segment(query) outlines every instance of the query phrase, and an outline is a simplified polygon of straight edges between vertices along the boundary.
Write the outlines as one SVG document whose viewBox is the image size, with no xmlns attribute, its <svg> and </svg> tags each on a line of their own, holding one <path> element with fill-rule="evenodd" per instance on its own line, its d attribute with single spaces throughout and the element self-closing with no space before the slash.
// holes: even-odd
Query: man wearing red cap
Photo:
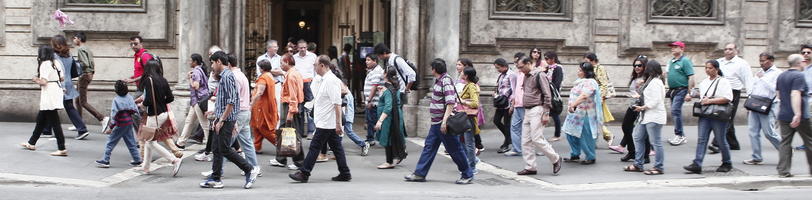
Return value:
<svg viewBox="0 0 812 200">
<path fill-rule="evenodd" d="M 671 114 L 674 121 L 674 129 L 675 137 L 668 141 L 670 144 L 675 146 L 687 143 L 687 139 L 683 132 L 682 115 L 682 109 L 684 101 L 690 101 L 691 97 L 689 93 L 689 88 L 694 88 L 695 82 L 693 76 L 694 74 L 692 61 L 684 55 L 685 45 L 682 41 L 677 41 L 670 44 L 672 55 L 675 57 L 668 62 L 667 75 L 667 80 L 669 89 L 667 96 L 671 96 Z"/>
</svg>

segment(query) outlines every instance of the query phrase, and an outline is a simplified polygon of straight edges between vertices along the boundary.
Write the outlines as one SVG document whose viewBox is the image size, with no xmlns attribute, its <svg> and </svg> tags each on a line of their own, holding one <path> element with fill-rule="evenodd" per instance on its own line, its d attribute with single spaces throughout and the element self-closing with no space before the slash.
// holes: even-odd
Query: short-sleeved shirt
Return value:
<svg viewBox="0 0 812 200">
<path fill-rule="evenodd" d="M 431 117 L 431 124 L 434 125 L 441 124 L 443 119 L 446 108 L 446 106 L 453 106 L 456 102 L 456 93 L 453 81 L 447 73 L 440 76 L 440 78 L 436 79 L 434 84 L 431 89 L 431 96 L 430 100 L 429 109 Z"/>
<path fill-rule="evenodd" d="M 688 87 L 688 81 L 690 76 L 694 75 L 693 65 L 690 59 L 683 55 L 679 58 L 675 58 L 669 61 L 668 69 L 667 74 L 668 87 L 673 88 Z"/>
<path fill-rule="evenodd" d="M 228 118 L 224 120 L 232 122 L 237 120 L 240 104 L 239 87 L 232 71 L 228 69 L 224 69 L 220 74 L 220 78 L 219 83 L 217 89 L 217 96 L 215 104 L 215 114 L 219 119 L 224 113 L 227 105 L 233 105 L 233 109 Z"/>
<path fill-rule="evenodd" d="M 272 69 L 272 70 L 276 70 L 277 69 L 281 70 L 281 56 L 275 53 L 273 55 L 269 55 L 268 53 L 262 55 L 257 58 L 256 67 L 256 78 L 259 79 L 259 77 L 262 73 L 262 71 L 259 65 L 259 61 L 266 60 L 267 60 L 271 63 Z M 281 84 L 281 82 L 284 82 L 284 75 L 279 75 L 277 76 L 273 76 L 273 77 L 276 82 L 277 83 Z"/>
<path fill-rule="evenodd" d="M 802 95 L 802 103 L 801 110 L 803 114 L 802 119 L 809 119 L 808 106 L 807 108 L 808 89 L 809 91 L 803 72 L 795 69 L 790 69 L 779 75 L 776 85 L 776 89 L 779 94 L 779 98 L 781 99 L 777 118 L 782 121 L 791 122 L 794 115 L 795 115 L 792 109 L 791 91 L 796 90 L 800 91 Z"/>
<path fill-rule="evenodd" d="M 192 74 L 191 78 L 193 82 L 198 82 L 199 86 L 196 90 L 192 88 L 190 82 L 190 105 L 195 106 L 199 101 L 199 100 L 207 96 L 209 92 L 208 83 L 206 80 L 206 74 L 202 71 L 202 66 L 199 65 L 192 69 Z"/>
<path fill-rule="evenodd" d="M 240 68 L 236 67 L 238 68 L 232 68 L 232 70 L 231 70 L 234 75 L 238 88 L 240 99 L 240 103 L 239 110 L 242 111 L 250 111 L 251 109 L 250 104 L 250 100 L 251 96 L 249 82 L 246 75 L 242 72 Z"/>
<path fill-rule="evenodd" d="M 293 56 L 295 63 L 295 68 L 301 73 L 302 77 L 305 81 L 306 82 L 308 82 L 308 80 L 312 80 L 315 76 L 314 67 L 317 61 L 317 57 L 318 56 L 313 53 L 309 52 L 308 51 L 304 57 L 300 56 L 300 53 L 297 53 L 293 54 Z"/>
<path fill-rule="evenodd" d="M 705 97 L 712 98 L 724 98 L 733 101 L 733 95 L 731 86 L 729 82 L 730 81 L 725 78 L 717 75 L 716 79 L 712 80 L 708 78 L 704 79 L 699 85 L 700 93 L 700 99 Z"/>
<path fill-rule="evenodd" d="M 140 77 L 142 76 L 144 72 L 144 68 L 143 64 L 147 61 L 152 59 L 152 57 L 150 54 L 146 53 L 147 49 L 140 49 L 134 56 L 134 61 L 133 76 L 130 78 L 135 78 Z"/>
<path fill-rule="evenodd" d="M 342 83 L 333 73 L 328 71 L 321 78 L 316 80 L 311 86 L 311 90 L 314 91 L 313 115 L 316 127 L 323 129 L 336 129 L 336 116 L 335 105 L 342 105 L 342 99 L 341 95 Z"/>
<path fill-rule="evenodd" d="M 387 62 L 387 67 L 392 66 L 397 67 L 398 73 L 398 79 L 405 79 L 407 80 L 400 80 L 400 92 L 405 92 L 407 84 L 416 81 L 416 73 L 408 64 L 404 58 L 394 53 L 391 53 Z"/>
<path fill-rule="evenodd" d="M 376 66 L 371 70 L 367 70 L 368 72 L 365 78 L 363 95 L 364 93 L 364 103 L 369 99 L 372 89 L 379 86 L 383 84 L 383 75 L 384 71 L 381 66 Z M 372 99 L 370 105 L 377 106 L 380 97 L 382 93 L 381 91 L 378 91 Z"/>
</svg>

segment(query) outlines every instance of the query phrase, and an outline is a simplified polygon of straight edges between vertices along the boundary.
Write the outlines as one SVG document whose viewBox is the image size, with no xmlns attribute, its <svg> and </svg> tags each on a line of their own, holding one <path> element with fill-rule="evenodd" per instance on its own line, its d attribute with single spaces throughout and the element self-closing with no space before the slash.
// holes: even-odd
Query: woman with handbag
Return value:
<svg viewBox="0 0 812 200">
<path fill-rule="evenodd" d="M 646 80 L 644 76 L 645 70 L 647 70 L 646 65 L 648 61 L 647 56 L 640 55 L 633 61 L 633 69 L 629 85 L 630 94 L 629 96 L 634 100 L 627 110 L 625 116 L 624 116 L 622 125 L 623 137 L 618 146 L 609 146 L 609 149 L 622 154 L 625 146 L 626 155 L 619 159 L 623 162 L 626 162 L 635 158 L 635 153 L 636 151 L 633 139 L 633 134 L 639 114 L 639 112 L 634 110 L 634 106 L 642 106 L 643 99 L 641 99 L 642 87 Z M 650 143 L 646 141 L 645 150 L 646 155 L 650 154 Z M 650 159 L 646 156 L 645 158 L 646 162 Z"/>
<path fill-rule="evenodd" d="M 74 126 L 67 129 L 72 130 L 76 130 L 78 133 L 76 137 L 77 140 L 81 140 L 85 138 L 89 135 L 87 128 L 74 104 L 74 99 L 78 98 L 79 94 L 72 81 L 72 79 L 78 77 L 81 73 L 77 63 L 70 54 L 70 47 L 67 42 L 67 39 L 62 35 L 56 35 L 51 38 L 50 44 L 56 54 L 53 57 L 55 61 L 61 63 L 62 67 L 60 70 L 64 81 L 61 82 L 64 91 L 62 100 L 64 109 L 67 115 Z M 50 135 L 52 127 L 46 127 L 43 132 L 45 135 Z"/>
<path fill-rule="evenodd" d="M 199 123 L 204 133 L 203 141 L 206 141 L 209 136 L 209 124 L 205 114 L 207 107 L 209 93 L 208 80 L 204 69 L 205 67 L 202 56 L 196 53 L 191 55 L 189 65 L 192 70 L 188 72 L 187 77 L 190 89 L 190 104 L 188 113 L 184 125 L 181 136 L 178 138 L 177 147 L 185 149 L 186 143 L 195 127 Z"/>
<path fill-rule="evenodd" d="M 552 51 L 549 51 L 544 54 L 544 59 L 548 66 L 542 69 L 547 75 L 556 92 L 560 94 L 562 84 L 564 76 L 563 75 L 563 66 L 561 66 L 557 53 Z M 561 112 L 555 113 L 550 112 L 550 115 L 554 122 L 555 129 L 554 136 L 549 140 L 554 142 L 560 140 L 561 134 L 562 123 L 560 117 Z"/>
<path fill-rule="evenodd" d="M 479 107 L 479 99 L 480 89 L 477 84 L 479 79 L 477 76 L 475 68 L 471 67 L 465 67 L 459 79 L 465 83 L 465 84 L 462 90 L 458 90 L 460 100 L 457 105 L 458 109 L 465 112 L 470 120 L 471 121 L 472 129 L 466 132 L 462 136 L 463 140 L 463 144 L 468 162 L 472 171 L 477 174 L 476 164 L 480 161 L 477 155 L 480 152 L 475 137 L 480 134 L 480 130 L 478 122 Z"/>
<path fill-rule="evenodd" d="M 62 86 L 63 76 L 61 63 L 54 59 L 54 49 L 47 45 L 39 47 L 37 59 L 38 63 L 37 75 L 31 80 L 39 85 L 41 90 L 39 106 L 40 109 L 37 115 L 35 128 L 30 139 L 26 142 L 20 144 L 25 149 L 33 151 L 36 150 L 36 143 L 40 137 L 45 127 L 53 127 L 54 134 L 56 138 L 58 149 L 49 155 L 56 156 L 67 156 L 67 151 L 65 145 L 65 141 L 59 118 L 57 111 L 64 108 L 62 101 L 64 93 Z"/>
<path fill-rule="evenodd" d="M 702 174 L 702 163 L 707 150 L 708 143 L 710 132 L 714 132 L 717 141 L 722 155 L 722 164 L 715 172 L 729 172 L 732 168 L 730 149 L 725 136 L 730 117 L 731 105 L 730 103 L 733 98 L 732 90 L 728 80 L 724 78 L 717 60 L 710 60 L 705 63 L 705 71 L 708 77 L 700 83 L 700 102 L 694 103 L 693 114 L 699 117 L 698 128 L 698 136 L 696 154 L 695 158 L 691 164 L 683 168 L 691 173 Z"/>
<path fill-rule="evenodd" d="M 654 147 L 657 152 L 655 159 L 655 163 L 653 168 L 645 171 L 644 174 L 649 175 L 659 175 L 663 174 L 664 153 L 662 144 L 661 131 L 667 120 L 667 113 L 665 109 L 665 88 L 662 79 L 662 72 L 661 65 L 656 61 L 653 60 L 646 63 L 646 69 L 643 76 L 646 80 L 639 88 L 641 102 L 637 105 L 632 106 L 635 112 L 639 112 L 640 117 L 635 121 L 637 125 L 633 134 L 633 142 L 634 146 L 641 147 L 650 142 Z M 635 164 L 625 167 L 625 171 L 631 171 L 638 172 L 643 171 L 643 166 L 648 160 L 648 147 L 635 149 Z"/>
<path fill-rule="evenodd" d="M 571 149 L 571 154 L 570 158 L 565 158 L 564 162 L 579 162 L 585 165 L 594 164 L 596 160 L 595 156 L 596 152 L 596 140 L 602 133 L 603 120 L 602 105 L 602 101 L 600 88 L 595 78 L 594 66 L 588 62 L 584 62 L 580 64 L 578 74 L 579 79 L 575 81 L 573 89 L 571 91 L 567 109 L 569 113 L 564 123 L 563 130 L 567 135 L 567 139 Z M 581 150 L 585 155 L 585 160 L 580 160 Z"/>
<path fill-rule="evenodd" d="M 384 80 L 384 87 L 386 88 L 382 93 L 378 102 L 378 114 L 379 118 L 376 123 L 375 128 L 377 134 L 376 137 L 381 145 L 385 147 L 386 158 L 386 162 L 376 167 L 379 169 L 392 169 L 406 157 L 405 146 L 405 127 L 403 119 L 403 111 L 401 107 L 401 103 L 397 71 L 393 68 L 388 68 L 385 73 Z"/>
<path fill-rule="evenodd" d="M 144 91 L 142 104 L 147 112 L 146 121 L 143 123 L 138 136 L 139 142 L 144 150 L 144 160 L 143 169 L 145 173 L 150 173 L 151 151 L 156 150 L 161 156 L 170 161 L 174 166 L 172 176 L 177 175 L 181 165 L 182 159 L 176 157 L 168 151 L 164 147 L 157 143 L 163 137 L 167 137 L 161 135 L 166 128 L 165 124 L 169 122 L 169 113 L 166 106 L 174 100 L 168 81 L 156 72 L 160 65 L 157 60 L 150 60 L 146 64 L 140 84 Z"/>
<path fill-rule="evenodd" d="M 462 58 L 457 61 L 456 66 L 457 73 L 460 77 L 455 84 L 455 90 L 459 92 L 460 95 L 462 95 L 463 90 L 468 86 L 468 81 L 461 79 L 464 73 L 464 69 L 469 67 L 473 68 L 473 63 L 470 59 Z M 477 127 L 483 125 L 485 121 L 484 112 L 481 107 L 477 107 L 476 110 L 477 112 L 475 113 L 471 111 L 476 118 L 472 121 L 475 122 L 474 126 Z M 479 134 L 474 134 L 475 154 L 478 155 L 485 150 L 484 146 L 482 143 L 481 138 Z M 459 104 L 455 107 L 459 110 L 464 109 L 463 105 Z M 479 84 L 475 82 L 475 85 L 478 89 Z"/>
</svg>

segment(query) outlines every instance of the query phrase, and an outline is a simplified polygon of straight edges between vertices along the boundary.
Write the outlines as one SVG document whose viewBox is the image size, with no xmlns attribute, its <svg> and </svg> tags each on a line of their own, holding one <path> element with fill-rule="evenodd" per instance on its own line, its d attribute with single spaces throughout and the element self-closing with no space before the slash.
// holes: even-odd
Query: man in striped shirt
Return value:
<svg viewBox="0 0 812 200">
<path fill-rule="evenodd" d="M 367 125 L 367 141 L 371 145 L 375 145 L 375 139 L 374 137 L 376 133 L 374 127 L 378 120 L 377 111 L 377 106 L 380 95 L 379 88 L 383 83 L 383 78 L 384 70 L 377 62 L 378 57 L 374 54 L 367 54 L 365 61 L 367 68 L 367 75 L 364 84 L 364 100 L 366 107 L 366 111 L 365 113 Z"/>
<path fill-rule="evenodd" d="M 240 103 L 239 89 L 234 75 L 232 71 L 228 69 L 228 59 L 226 53 L 219 51 L 210 56 L 213 68 L 220 76 L 220 81 L 217 90 L 217 94 L 214 113 L 216 117 L 215 132 L 213 140 L 212 150 L 214 153 L 212 165 L 212 173 L 205 182 L 199 183 L 202 188 L 223 188 L 223 184 L 221 180 L 224 157 L 239 167 L 246 175 L 246 182 L 243 188 L 250 189 L 257 177 L 259 171 L 257 170 L 231 148 L 230 140 L 232 136 L 238 116 Z"/>
<path fill-rule="evenodd" d="M 447 126 L 446 122 L 455 104 L 457 99 L 453 81 L 447 73 L 446 65 L 444 60 L 437 58 L 431 64 L 432 72 L 436 79 L 431 91 L 431 99 L 429 109 L 431 116 L 431 127 L 425 141 L 424 148 L 413 174 L 409 175 L 405 177 L 406 181 L 415 182 L 424 182 L 429 170 L 438 150 L 440 143 L 444 144 L 445 148 L 452 158 L 461 173 L 461 178 L 455 182 L 458 184 L 470 184 L 473 179 L 473 174 L 472 170 L 469 166 L 458 135 L 446 134 Z"/>
</svg>

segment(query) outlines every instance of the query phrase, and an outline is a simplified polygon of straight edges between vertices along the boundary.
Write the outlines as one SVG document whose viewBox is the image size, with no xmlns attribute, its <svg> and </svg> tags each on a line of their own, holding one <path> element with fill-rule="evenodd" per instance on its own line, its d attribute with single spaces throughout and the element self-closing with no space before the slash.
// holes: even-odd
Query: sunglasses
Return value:
<svg viewBox="0 0 812 200">
<path fill-rule="evenodd" d="M 634 67 L 638 67 L 642 68 L 644 66 L 641 64 L 636 64 L 632 66 Z"/>
<path fill-rule="evenodd" d="M 136 46 L 140 44 L 141 43 L 130 43 L 130 46 Z"/>
<path fill-rule="evenodd" d="M 531 51 L 531 53 L 540 53 L 540 51 Z"/>
<path fill-rule="evenodd" d="M 808 54 L 812 54 L 812 51 L 803 51 L 800 53 L 804 55 Z"/>
</svg>

